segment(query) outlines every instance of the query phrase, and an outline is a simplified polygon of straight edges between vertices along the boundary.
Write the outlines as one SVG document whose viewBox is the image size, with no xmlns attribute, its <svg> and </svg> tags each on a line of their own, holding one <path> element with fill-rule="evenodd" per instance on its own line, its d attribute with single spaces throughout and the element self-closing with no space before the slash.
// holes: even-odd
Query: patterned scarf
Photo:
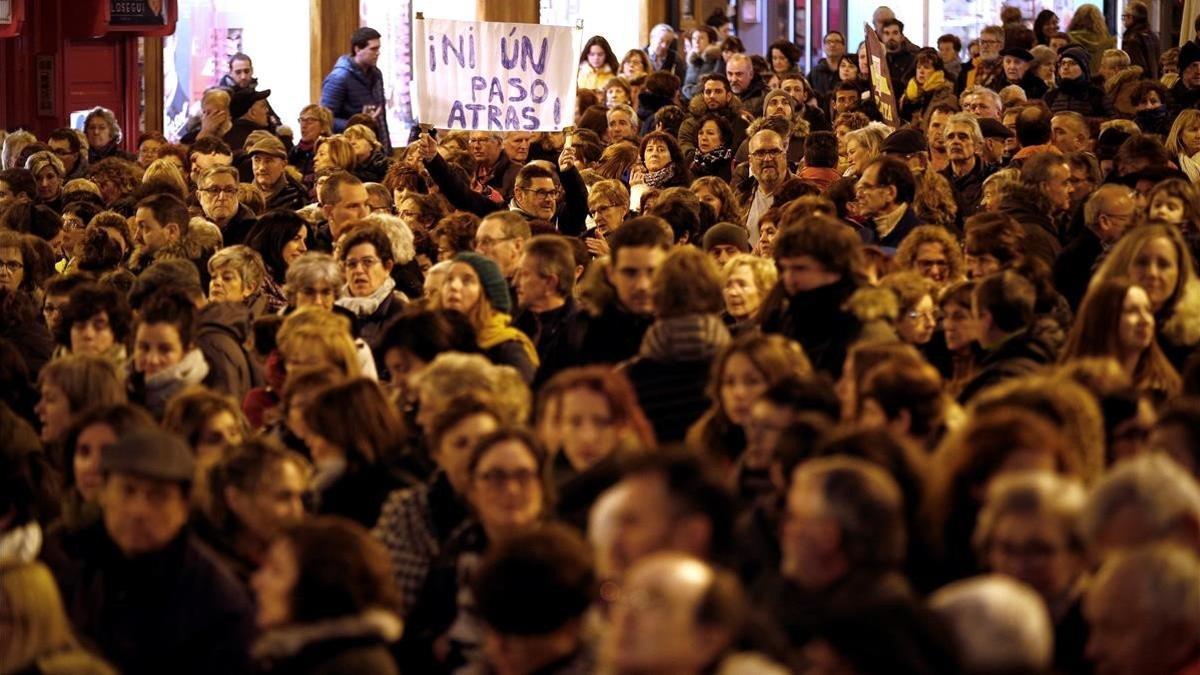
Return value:
<svg viewBox="0 0 1200 675">
<path fill-rule="evenodd" d="M 661 188 L 665 187 L 667 182 L 673 177 L 675 172 L 673 163 L 655 171 L 651 171 L 647 170 L 643 175 L 644 182 L 648 187 L 655 188 Z"/>
<path fill-rule="evenodd" d="M 702 171 L 707 170 L 722 162 L 729 163 L 733 155 L 732 149 L 725 147 L 721 147 L 708 152 L 702 152 L 697 150 L 693 160 L 693 166 L 698 171 Z"/>
</svg>

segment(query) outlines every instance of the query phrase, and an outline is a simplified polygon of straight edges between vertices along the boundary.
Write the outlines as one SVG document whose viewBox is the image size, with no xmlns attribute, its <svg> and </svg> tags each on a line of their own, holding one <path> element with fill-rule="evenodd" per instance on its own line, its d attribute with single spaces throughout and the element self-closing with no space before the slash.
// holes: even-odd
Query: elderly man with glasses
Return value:
<svg viewBox="0 0 1200 675">
<path fill-rule="evenodd" d="M 241 204 L 237 198 L 239 178 L 238 170 L 231 166 L 223 166 L 218 165 L 209 168 L 202 173 L 198 181 L 197 195 L 204 217 L 218 226 L 222 233 L 224 244 L 231 245 L 243 243 L 249 231 L 256 221 L 253 212 L 247 207 Z"/>
</svg>

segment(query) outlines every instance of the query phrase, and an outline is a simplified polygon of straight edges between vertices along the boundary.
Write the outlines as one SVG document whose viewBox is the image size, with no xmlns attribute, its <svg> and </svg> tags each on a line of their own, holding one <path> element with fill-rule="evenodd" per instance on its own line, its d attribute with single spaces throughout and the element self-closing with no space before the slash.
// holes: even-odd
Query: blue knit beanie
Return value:
<svg viewBox="0 0 1200 675">
<path fill-rule="evenodd" d="M 477 253 L 464 251 L 456 254 L 453 258 L 454 262 L 462 262 L 471 266 L 479 278 L 481 285 L 488 300 L 495 310 L 505 313 L 511 313 L 511 303 L 507 283 L 496 262 L 489 258 Z"/>
</svg>

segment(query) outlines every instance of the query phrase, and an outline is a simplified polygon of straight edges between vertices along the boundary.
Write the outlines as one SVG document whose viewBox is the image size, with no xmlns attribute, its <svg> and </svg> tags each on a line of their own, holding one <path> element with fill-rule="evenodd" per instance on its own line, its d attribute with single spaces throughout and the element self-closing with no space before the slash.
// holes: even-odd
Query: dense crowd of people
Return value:
<svg viewBox="0 0 1200 675">
<path fill-rule="evenodd" d="M 1125 4 L 1121 50 L 1095 5 L 1081 5 L 1065 28 L 1049 9 L 1029 18 L 1013 7 L 966 46 L 952 34 L 919 48 L 887 6 L 874 12 L 901 123 L 884 124 L 863 47 L 836 30 L 823 37 L 824 58 L 805 76 L 797 46 L 783 39 L 749 55 L 721 15 L 685 32 L 657 25 L 647 46 L 618 57 L 598 35 L 580 53 L 575 126 L 558 133 L 414 130 L 404 145 L 388 130 L 378 31 L 362 27 L 325 81 L 320 101 L 297 111 L 298 135 L 276 114 L 247 54 L 236 54 L 179 140 L 149 131 L 128 143 L 112 111 L 96 107 L 81 130 L 4 134 L 0 175 L 0 675 L 12 673 L 765 673 L 997 675 L 1196 675 L 1200 667 L 1200 161 L 1200 43 L 1161 52 L 1141 0 Z"/>
</svg>

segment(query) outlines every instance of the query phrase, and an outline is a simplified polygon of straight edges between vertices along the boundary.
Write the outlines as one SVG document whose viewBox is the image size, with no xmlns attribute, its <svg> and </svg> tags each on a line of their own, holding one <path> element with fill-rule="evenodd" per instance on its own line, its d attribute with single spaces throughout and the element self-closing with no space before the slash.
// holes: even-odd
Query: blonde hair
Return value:
<svg viewBox="0 0 1200 675">
<path fill-rule="evenodd" d="M 324 145 L 329 144 L 328 157 L 335 170 L 350 170 L 355 166 L 356 160 L 354 150 L 352 145 L 345 135 L 338 134 L 319 138 L 314 147 L 314 156 Z"/>
<path fill-rule="evenodd" d="M 378 150 L 382 149 L 382 145 L 379 141 L 375 132 L 368 127 L 362 124 L 355 124 L 347 127 L 343 133 L 344 137 L 349 140 L 366 140 L 371 146 L 373 150 Z"/>
<path fill-rule="evenodd" d="M 0 567 L 0 598 L 11 615 L 11 625 L 6 649 L 0 652 L 0 673 L 14 673 L 25 670 L 41 656 L 60 651 L 78 649 L 79 645 L 66 614 L 58 587 L 49 569 L 41 562 L 7 563 Z"/>
<path fill-rule="evenodd" d="M 321 135 L 327 135 L 332 133 L 333 115 L 331 110 L 319 104 L 311 104 L 304 107 L 300 112 L 300 117 L 309 114 L 319 119 L 321 126 Z"/>
<path fill-rule="evenodd" d="M 739 253 L 729 259 L 721 269 L 721 275 L 722 287 L 726 284 L 733 273 L 742 266 L 750 268 L 751 276 L 760 293 L 764 298 L 776 284 L 778 277 L 778 271 L 772 260 L 744 253 Z"/>
<path fill-rule="evenodd" d="M 168 182 L 178 189 L 185 199 L 189 193 L 187 183 L 175 163 L 165 158 L 160 158 L 153 161 L 146 169 L 142 177 L 142 182 L 147 183 L 152 180 L 156 180 Z"/>
<path fill-rule="evenodd" d="M 504 424 L 524 424 L 529 417 L 532 406 L 532 395 L 516 370 L 508 366 L 495 365 L 483 355 L 447 352 L 438 355 L 416 378 L 415 385 L 419 400 L 422 417 L 436 418 L 450 402 L 463 395 L 482 395 L 492 402 Z"/>
<path fill-rule="evenodd" d="M 588 207 L 592 208 L 601 203 L 607 203 L 624 206 L 627 210 L 630 202 L 628 190 L 620 180 L 612 179 L 601 179 L 591 186 L 588 193 Z"/>
<path fill-rule="evenodd" d="M 1200 126 L 1200 110 L 1189 108 L 1181 111 L 1174 121 L 1169 131 L 1165 144 L 1168 151 L 1175 155 L 1184 155 L 1188 154 L 1183 144 L 1182 135 L 1185 130 Z"/>
<path fill-rule="evenodd" d="M 265 265 L 261 256 L 258 252 L 245 245 L 233 245 L 218 250 L 210 257 L 207 267 L 209 274 L 215 276 L 222 267 L 230 267 L 236 271 L 241 278 L 243 286 L 249 295 L 259 290 L 266 274 Z"/>
<path fill-rule="evenodd" d="M 347 377 L 357 377 L 361 374 L 355 345 L 351 336 L 350 321 L 345 317 L 319 307 L 309 306 L 295 311 L 285 319 L 278 332 L 277 343 L 280 353 L 286 358 L 289 354 L 305 348 L 314 348 L 322 353 L 325 360 Z"/>
</svg>

